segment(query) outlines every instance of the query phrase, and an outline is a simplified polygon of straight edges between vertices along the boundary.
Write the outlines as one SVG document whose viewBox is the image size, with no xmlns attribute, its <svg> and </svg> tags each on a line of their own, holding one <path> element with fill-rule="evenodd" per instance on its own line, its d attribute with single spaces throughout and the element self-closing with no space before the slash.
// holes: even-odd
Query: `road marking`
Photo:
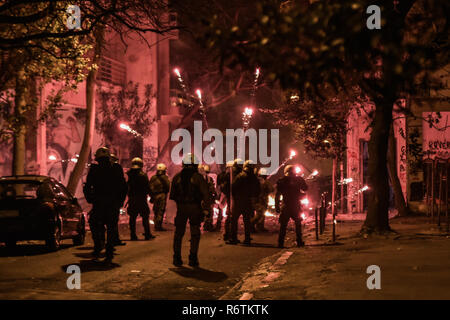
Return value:
<svg viewBox="0 0 450 320">
<path fill-rule="evenodd" d="M 252 292 L 256 290 L 264 287 L 268 287 L 270 283 L 277 279 L 281 274 L 280 267 L 286 263 L 293 253 L 292 251 L 286 251 L 272 264 L 268 261 L 273 256 L 264 258 L 253 270 L 243 276 L 243 277 L 237 284 L 227 291 L 224 295 L 219 298 L 219 300 L 226 300 L 233 296 L 233 292 L 239 291 L 243 292 L 239 299 L 240 300 L 251 300 L 254 296 Z"/>
</svg>

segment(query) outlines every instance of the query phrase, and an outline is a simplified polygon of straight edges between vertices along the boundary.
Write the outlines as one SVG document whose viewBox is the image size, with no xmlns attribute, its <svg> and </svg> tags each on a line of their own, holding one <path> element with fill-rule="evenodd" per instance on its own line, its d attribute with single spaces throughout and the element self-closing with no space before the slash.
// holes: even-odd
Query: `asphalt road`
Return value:
<svg viewBox="0 0 450 320">
<path fill-rule="evenodd" d="M 270 232 L 254 234 L 252 247 L 240 245 L 226 245 L 222 239 L 222 232 L 202 233 L 199 256 L 200 268 L 194 269 L 187 266 L 189 243 L 189 229 L 187 229 L 183 245 L 183 258 L 185 266 L 177 268 L 172 265 L 172 249 L 173 225 L 165 224 L 169 231 L 153 233 L 158 237 L 150 241 L 144 241 L 142 235 L 140 241 L 128 241 L 129 237 L 127 225 L 121 225 L 121 238 L 128 244 L 117 247 L 114 265 L 110 266 L 93 261 L 91 254 L 93 247 L 91 236 L 88 232 L 84 245 L 76 247 L 72 245 L 71 240 L 64 240 L 62 248 L 56 252 L 47 252 L 42 242 L 19 242 L 16 249 L 10 250 L 0 244 L 0 299 L 218 299 L 229 296 L 235 286 L 247 274 L 263 261 L 274 262 L 287 250 L 277 248 L 277 224 L 273 221 L 269 221 Z M 70 274 L 66 273 L 68 265 L 78 265 L 81 270 L 81 289 L 68 290 L 66 282 Z M 292 225 L 287 238 L 293 238 Z M 292 240 L 288 239 L 285 244 L 293 246 Z M 243 240 L 242 230 L 239 238 Z"/>
</svg>

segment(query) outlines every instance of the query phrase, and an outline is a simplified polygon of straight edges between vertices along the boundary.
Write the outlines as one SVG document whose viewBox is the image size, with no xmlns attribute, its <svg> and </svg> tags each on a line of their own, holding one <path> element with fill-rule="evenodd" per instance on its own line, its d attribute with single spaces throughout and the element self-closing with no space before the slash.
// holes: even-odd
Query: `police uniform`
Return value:
<svg viewBox="0 0 450 320">
<path fill-rule="evenodd" d="M 238 243 L 237 235 L 238 227 L 238 221 L 241 214 L 243 215 L 245 237 L 244 244 L 249 245 L 251 241 L 250 235 L 251 231 L 251 219 L 255 208 L 255 204 L 260 192 L 260 185 L 257 177 L 254 173 L 253 165 L 247 161 L 244 167 L 243 172 L 239 173 L 233 182 L 232 187 L 233 205 L 231 215 L 231 232 L 229 244 L 234 244 Z"/>
<path fill-rule="evenodd" d="M 123 205 L 126 195 L 126 183 L 121 166 L 115 166 L 111 163 L 109 150 L 104 147 L 97 150 L 95 158 L 99 164 L 91 164 L 87 177 L 86 183 L 83 188 L 86 200 L 93 205 L 93 207 L 89 218 L 89 222 L 94 243 L 94 256 L 98 258 L 105 242 L 105 232 L 107 233 L 106 248 L 106 260 L 111 261 L 113 257 L 115 232 L 116 217 L 117 213 Z"/>
<path fill-rule="evenodd" d="M 229 176 L 227 175 L 227 171 L 226 170 L 222 172 L 217 176 L 217 183 L 221 196 L 220 195 L 221 202 L 223 207 L 225 207 L 225 202 L 228 209 L 228 211 L 230 207 L 228 198 L 229 196 L 230 195 L 225 192 L 225 186 L 227 179 L 227 177 L 229 181 Z M 218 216 L 216 222 L 215 231 L 220 231 L 223 218 L 223 210 L 219 210 Z M 227 236 L 229 235 L 228 233 Z"/>
<path fill-rule="evenodd" d="M 232 208 L 234 204 L 232 203 L 231 190 L 232 189 L 231 184 L 231 179 L 235 179 L 242 170 L 241 166 L 242 166 L 240 158 L 231 163 L 231 167 L 227 162 L 227 171 L 223 172 L 220 180 L 221 182 L 221 191 L 224 193 L 227 200 L 227 215 L 225 220 L 224 235 L 223 239 L 226 241 L 230 240 L 231 236 L 232 212 Z M 230 170 L 232 175 L 230 178 Z"/>
<path fill-rule="evenodd" d="M 167 195 L 170 189 L 170 182 L 168 177 L 165 173 L 165 166 L 161 166 L 161 164 L 158 164 L 157 169 L 160 165 L 164 170 L 157 170 L 157 173 L 151 177 L 149 185 L 150 185 L 150 189 L 151 201 L 153 204 L 153 208 L 155 224 L 155 230 L 160 231 L 165 231 L 162 225 L 164 219 L 164 215 L 166 208 Z"/>
<path fill-rule="evenodd" d="M 183 169 L 179 173 L 175 175 L 172 181 L 170 195 L 170 199 L 175 201 L 177 206 L 177 211 L 175 219 L 175 230 L 173 246 L 174 253 L 173 264 L 180 267 L 183 263 L 181 257 L 182 240 L 185 233 L 186 226 L 188 219 L 190 224 L 191 240 L 189 260 L 189 265 L 195 267 L 199 266 L 198 257 L 198 251 L 201 232 L 200 227 L 205 215 L 205 209 L 209 204 L 208 186 L 204 178 L 198 171 L 197 161 L 193 155 L 188 154 L 183 161 Z"/>
<path fill-rule="evenodd" d="M 285 176 L 278 180 L 277 185 L 277 189 L 275 203 L 277 212 L 280 213 L 279 220 L 280 224 L 280 228 L 278 242 L 278 247 L 283 247 L 288 223 L 291 218 L 295 223 L 297 246 L 303 246 L 304 244 L 302 240 L 301 219 L 300 215 L 301 211 L 301 206 L 300 199 L 304 193 L 308 188 L 305 181 L 302 177 L 295 175 L 293 166 L 287 166 L 285 169 Z M 282 195 L 282 202 L 279 200 Z"/>
<path fill-rule="evenodd" d="M 129 218 L 130 236 L 131 240 L 137 240 L 136 229 L 136 220 L 138 215 L 141 215 L 144 232 L 144 236 L 147 241 L 155 237 L 151 233 L 149 219 L 150 211 L 148 205 L 147 198 L 150 193 L 149 182 L 147 174 L 142 171 L 142 166 L 140 165 L 141 159 L 136 158 L 132 161 L 136 164 L 127 172 L 128 178 L 128 206 L 127 211 Z"/>
<path fill-rule="evenodd" d="M 120 213 L 120 209 L 115 213 L 114 228 L 114 244 L 117 245 L 126 245 L 126 243 L 121 241 L 120 238 L 119 227 Z M 118 166 L 117 170 L 119 170 L 123 171 L 123 169 L 121 165 L 120 165 L 118 161 L 119 159 L 113 154 L 111 154 L 111 159 L 113 166 Z M 124 193 L 128 192 L 125 190 L 123 190 L 123 194 Z"/>
<path fill-rule="evenodd" d="M 255 208 L 256 214 L 254 218 L 252 219 L 252 223 L 257 231 L 267 231 L 264 227 L 265 217 L 265 213 L 268 208 L 268 200 L 270 193 L 274 192 L 274 188 L 272 184 L 264 177 L 260 175 L 258 179 L 260 183 L 260 193 Z"/>
<path fill-rule="evenodd" d="M 214 214 L 213 209 L 214 203 L 216 199 L 217 195 L 215 186 L 214 179 L 208 175 L 210 171 L 208 164 L 203 166 L 205 176 L 204 176 L 206 181 L 208 185 L 209 197 L 210 197 L 209 202 L 208 200 L 209 205 L 206 209 L 207 213 L 205 217 L 205 221 L 203 227 L 204 231 L 213 231 L 214 228 L 213 225 Z"/>
</svg>

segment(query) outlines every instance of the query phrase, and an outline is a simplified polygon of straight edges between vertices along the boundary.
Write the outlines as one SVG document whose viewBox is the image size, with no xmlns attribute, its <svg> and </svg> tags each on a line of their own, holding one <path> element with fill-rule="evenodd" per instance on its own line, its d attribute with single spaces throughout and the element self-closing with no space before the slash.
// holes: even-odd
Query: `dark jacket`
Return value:
<svg viewBox="0 0 450 320">
<path fill-rule="evenodd" d="M 233 200 L 237 206 L 238 205 L 252 208 L 255 204 L 258 197 L 260 193 L 260 184 L 258 179 L 256 175 L 251 171 L 243 171 L 237 175 L 233 182 L 232 187 Z"/>
<path fill-rule="evenodd" d="M 150 194 L 152 197 L 156 195 L 161 193 L 165 193 L 165 194 L 169 193 L 170 187 L 170 182 L 168 176 L 164 174 L 156 174 L 151 177 L 149 184 L 150 186 Z"/>
<path fill-rule="evenodd" d="M 143 201 L 147 202 L 147 197 L 150 193 L 149 181 L 146 173 L 145 173 L 140 169 L 131 169 L 127 172 L 128 178 L 128 193 L 129 201 Z"/>
<path fill-rule="evenodd" d="M 127 192 L 127 186 L 122 167 L 118 164 L 112 164 L 108 161 L 103 161 L 98 164 L 92 164 L 89 170 L 85 186 L 82 188 L 86 199 L 89 203 L 104 202 L 108 202 L 115 206 L 123 207 Z"/>
<path fill-rule="evenodd" d="M 230 174 L 229 169 L 227 169 L 218 175 L 218 184 L 220 188 L 221 192 L 225 194 L 228 199 L 230 196 Z M 236 178 L 242 171 L 239 167 L 234 166 L 232 169 L 233 173 L 233 182 Z"/>
<path fill-rule="evenodd" d="M 177 205 L 182 204 L 197 204 L 200 206 L 203 202 L 203 208 L 207 208 L 209 204 L 210 199 L 208 187 L 207 183 L 203 177 L 196 169 L 188 168 L 183 168 L 179 173 L 175 175 L 172 181 L 170 193 L 170 199 L 175 201 Z"/>
<path fill-rule="evenodd" d="M 300 204 L 300 200 L 304 193 L 308 188 L 306 182 L 302 177 L 296 176 L 285 176 L 278 180 L 277 185 L 277 189 L 275 203 L 278 212 L 280 209 L 280 196 L 283 195 L 283 208 L 287 210 L 299 210 L 301 206 Z"/>
</svg>

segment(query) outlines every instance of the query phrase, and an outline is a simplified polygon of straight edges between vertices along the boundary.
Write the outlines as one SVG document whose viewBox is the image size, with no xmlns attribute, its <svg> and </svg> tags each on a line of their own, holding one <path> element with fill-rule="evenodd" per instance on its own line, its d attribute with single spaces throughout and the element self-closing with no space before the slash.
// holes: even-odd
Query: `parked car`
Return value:
<svg viewBox="0 0 450 320">
<path fill-rule="evenodd" d="M 48 249 L 52 251 L 58 250 L 62 239 L 72 238 L 74 245 L 82 245 L 85 240 L 85 228 L 86 216 L 78 202 L 63 185 L 51 177 L 35 175 L 22 175 L 18 176 L 0 177 L 0 242 L 4 242 L 8 247 L 15 246 L 16 242 L 22 240 L 45 240 Z"/>
</svg>

